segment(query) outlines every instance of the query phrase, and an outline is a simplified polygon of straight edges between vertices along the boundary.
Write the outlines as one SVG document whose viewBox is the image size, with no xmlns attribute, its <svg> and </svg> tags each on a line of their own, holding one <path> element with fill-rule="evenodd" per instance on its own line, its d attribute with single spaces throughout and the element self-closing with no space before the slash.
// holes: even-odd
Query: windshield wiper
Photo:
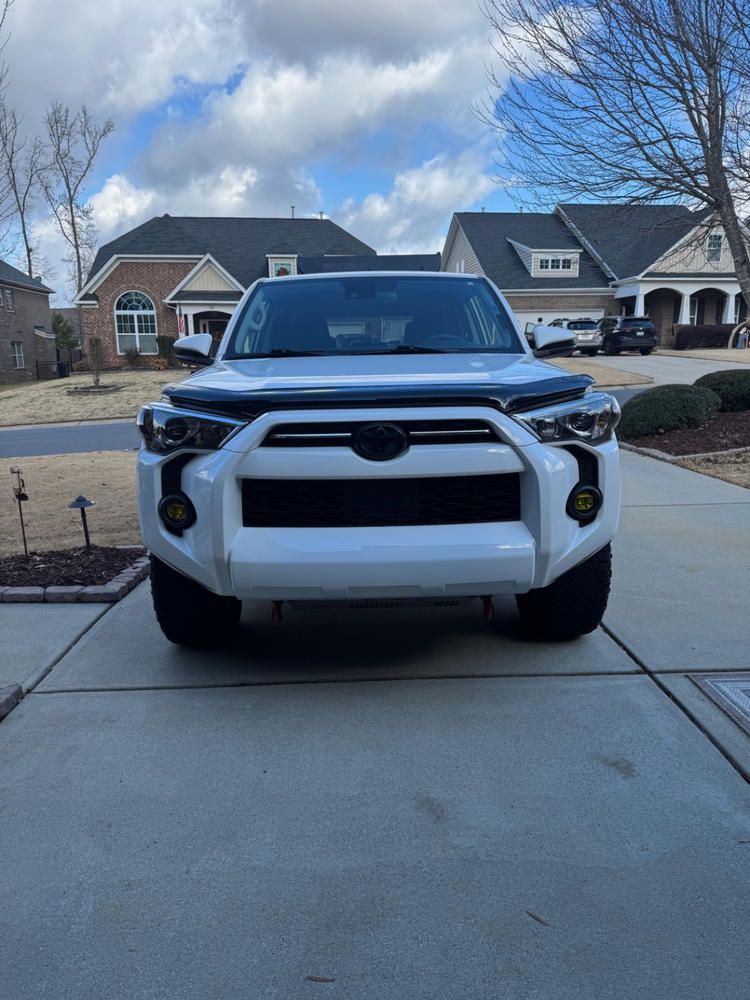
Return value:
<svg viewBox="0 0 750 1000">
<path fill-rule="evenodd" d="M 332 352 L 307 350 L 297 350 L 286 348 L 273 348 L 265 354 L 255 356 L 259 357 L 316 356 L 322 356 Z"/>
<path fill-rule="evenodd" d="M 389 351 L 379 353 L 393 354 L 398 353 L 447 353 L 444 349 L 432 348 L 414 345 L 401 344 Z"/>
</svg>

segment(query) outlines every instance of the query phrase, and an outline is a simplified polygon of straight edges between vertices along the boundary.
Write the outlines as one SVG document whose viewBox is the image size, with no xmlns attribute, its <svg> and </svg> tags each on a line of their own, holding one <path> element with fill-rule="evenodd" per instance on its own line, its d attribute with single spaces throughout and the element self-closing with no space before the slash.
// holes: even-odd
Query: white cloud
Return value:
<svg viewBox="0 0 750 1000">
<path fill-rule="evenodd" d="M 391 191 L 386 195 L 371 193 L 359 203 L 350 200 L 343 205 L 337 221 L 380 252 L 434 252 L 442 249 L 445 233 L 445 222 L 452 212 L 464 210 L 492 191 L 496 185 L 486 172 L 487 158 L 484 146 L 477 146 L 454 157 L 441 154 L 413 169 L 397 174 Z"/>
</svg>

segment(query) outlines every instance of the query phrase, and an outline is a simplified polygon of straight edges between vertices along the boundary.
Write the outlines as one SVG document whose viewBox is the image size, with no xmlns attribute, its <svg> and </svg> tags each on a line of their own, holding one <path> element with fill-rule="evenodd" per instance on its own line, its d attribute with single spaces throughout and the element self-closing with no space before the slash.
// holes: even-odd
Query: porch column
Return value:
<svg viewBox="0 0 750 1000">
<path fill-rule="evenodd" d="M 734 313 L 735 295 L 730 293 L 725 293 L 725 297 L 722 312 L 722 318 L 721 322 L 725 324 L 733 324 L 734 320 Z"/>
<path fill-rule="evenodd" d="M 194 334 L 193 321 L 193 315 L 192 311 L 186 311 L 184 314 L 185 321 L 186 335 L 190 336 Z"/>
<path fill-rule="evenodd" d="M 645 293 L 640 290 L 636 293 L 634 315 L 637 317 L 643 317 L 645 314 Z"/>
<path fill-rule="evenodd" d="M 690 322 L 690 300 L 691 296 L 689 292 L 684 292 L 682 296 L 678 321 L 678 325 L 688 325 Z"/>
</svg>

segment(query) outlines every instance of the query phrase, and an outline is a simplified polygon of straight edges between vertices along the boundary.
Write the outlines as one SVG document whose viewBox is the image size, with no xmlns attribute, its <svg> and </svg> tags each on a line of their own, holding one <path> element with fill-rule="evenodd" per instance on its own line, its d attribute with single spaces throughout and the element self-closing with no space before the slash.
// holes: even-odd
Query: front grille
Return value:
<svg viewBox="0 0 750 1000">
<path fill-rule="evenodd" d="M 350 447 L 353 434 L 360 428 L 373 423 L 373 421 L 342 421 L 280 424 L 274 427 L 262 441 L 261 447 L 318 447 L 333 446 Z M 393 421 L 407 433 L 410 445 L 425 445 L 483 443 L 498 441 L 499 437 L 493 427 L 483 420 L 469 419 L 446 419 L 442 420 L 415 420 Z"/>
<path fill-rule="evenodd" d="M 242 480 L 242 513 L 244 527 L 346 527 L 456 524 L 512 521 L 520 519 L 520 478 L 518 473 L 496 475 L 452 477 L 308 480 L 252 478 Z"/>
</svg>

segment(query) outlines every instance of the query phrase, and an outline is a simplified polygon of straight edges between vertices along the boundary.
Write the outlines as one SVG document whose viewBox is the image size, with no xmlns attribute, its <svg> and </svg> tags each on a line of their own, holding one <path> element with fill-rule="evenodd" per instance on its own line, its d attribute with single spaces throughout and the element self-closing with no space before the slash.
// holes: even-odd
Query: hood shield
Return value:
<svg viewBox="0 0 750 1000">
<path fill-rule="evenodd" d="M 567 374 L 509 384 L 436 384 L 420 386 L 396 385 L 335 386 L 297 387 L 254 390 L 245 393 L 186 383 L 176 383 L 165 386 L 163 393 L 172 404 L 250 420 L 268 412 L 297 409 L 373 408 L 380 407 L 470 406 L 487 405 L 508 414 L 574 400 L 581 397 L 594 380 L 591 376 Z"/>
</svg>

